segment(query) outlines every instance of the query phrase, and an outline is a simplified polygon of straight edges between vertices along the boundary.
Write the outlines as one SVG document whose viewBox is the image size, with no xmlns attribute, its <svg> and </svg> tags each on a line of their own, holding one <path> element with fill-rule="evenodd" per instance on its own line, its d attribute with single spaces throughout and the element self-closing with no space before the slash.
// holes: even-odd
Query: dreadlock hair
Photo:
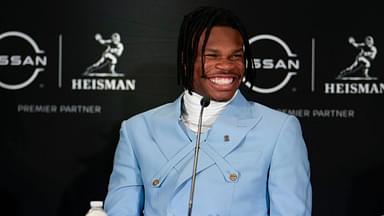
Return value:
<svg viewBox="0 0 384 216">
<path fill-rule="evenodd" d="M 244 45 L 244 63 L 246 67 L 244 75 L 247 81 L 248 81 L 253 85 L 255 76 L 254 69 L 254 64 L 247 33 L 245 28 L 238 17 L 234 13 L 227 9 L 211 7 L 204 6 L 206 7 L 200 7 L 184 16 L 184 18 L 180 28 L 178 41 L 177 58 L 178 84 L 182 84 L 184 88 L 191 92 L 193 87 L 193 81 L 194 63 L 197 57 L 199 39 L 203 32 L 206 31 L 202 46 L 201 61 L 203 62 L 204 52 L 211 30 L 215 26 L 225 26 L 230 27 L 238 31 L 242 38 Z M 202 64 L 202 74 L 205 75 L 204 64 Z"/>
</svg>

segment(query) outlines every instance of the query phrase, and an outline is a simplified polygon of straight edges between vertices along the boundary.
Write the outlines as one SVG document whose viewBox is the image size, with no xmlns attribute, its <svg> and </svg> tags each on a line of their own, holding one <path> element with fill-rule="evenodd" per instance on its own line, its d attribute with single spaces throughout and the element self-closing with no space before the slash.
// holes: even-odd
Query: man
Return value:
<svg viewBox="0 0 384 216">
<path fill-rule="evenodd" d="M 361 69 L 362 69 L 365 78 L 372 78 L 369 74 L 369 70 L 371 66 L 371 62 L 375 59 L 377 53 L 377 49 L 374 45 L 374 41 L 372 36 L 366 36 L 364 42 L 362 43 L 357 43 L 353 37 L 350 37 L 348 41 L 356 48 L 360 50 L 351 66 L 350 66 L 342 71 L 340 73 L 337 78 L 337 79 L 341 79 L 346 76 L 350 74 L 354 73 Z"/>
<path fill-rule="evenodd" d="M 190 192 L 197 124 L 201 107 L 200 101 L 203 96 L 211 98 L 211 102 L 204 110 L 203 123 L 192 214 L 198 216 L 224 216 L 231 215 L 240 216 L 263 215 L 311 215 L 311 190 L 307 152 L 302 136 L 299 123 L 295 117 L 276 111 L 254 102 L 247 101 L 238 89 L 244 76 L 253 80 L 252 66 L 246 67 L 246 62 L 252 62 L 248 38 L 244 28 L 237 17 L 228 10 L 208 7 L 202 7 L 185 16 L 180 30 L 178 48 L 178 69 L 179 79 L 186 90 L 176 101 L 137 115 L 122 123 L 120 139 L 116 152 L 113 171 L 110 179 L 109 190 L 105 203 L 105 208 L 109 216 L 120 216 L 137 215 L 156 216 L 169 215 L 182 216 L 187 215 Z"/>
<path fill-rule="evenodd" d="M 103 53 L 100 59 L 95 63 L 86 69 L 86 71 L 82 74 L 85 75 L 92 76 L 94 71 L 102 68 L 108 65 L 109 67 L 110 75 L 113 76 L 123 76 L 123 74 L 119 73 L 117 73 L 115 69 L 116 67 L 117 62 L 117 58 L 121 56 L 124 49 L 124 47 L 122 43 L 121 42 L 120 35 L 117 33 L 113 33 L 111 37 L 111 39 L 105 40 L 104 40 L 100 34 L 96 34 L 95 36 L 96 42 L 97 40 L 100 44 L 108 46 L 107 47 L 107 48 Z"/>
</svg>

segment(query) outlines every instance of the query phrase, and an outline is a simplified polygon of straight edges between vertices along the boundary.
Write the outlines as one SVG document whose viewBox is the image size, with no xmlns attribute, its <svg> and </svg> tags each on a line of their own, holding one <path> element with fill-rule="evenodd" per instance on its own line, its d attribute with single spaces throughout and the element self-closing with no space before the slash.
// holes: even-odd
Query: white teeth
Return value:
<svg viewBox="0 0 384 216">
<path fill-rule="evenodd" d="M 224 85 L 231 84 L 233 82 L 233 78 L 224 78 L 214 77 L 216 78 L 211 78 L 210 81 L 216 84 L 220 85 Z"/>
</svg>

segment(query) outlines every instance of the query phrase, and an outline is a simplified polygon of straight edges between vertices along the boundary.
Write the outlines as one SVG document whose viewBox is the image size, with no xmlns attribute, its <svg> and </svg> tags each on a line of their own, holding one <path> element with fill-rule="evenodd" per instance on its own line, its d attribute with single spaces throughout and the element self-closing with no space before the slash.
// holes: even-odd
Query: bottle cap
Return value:
<svg viewBox="0 0 384 216">
<path fill-rule="evenodd" d="M 103 201 L 90 201 L 90 206 L 94 208 L 102 208 L 103 206 Z"/>
</svg>

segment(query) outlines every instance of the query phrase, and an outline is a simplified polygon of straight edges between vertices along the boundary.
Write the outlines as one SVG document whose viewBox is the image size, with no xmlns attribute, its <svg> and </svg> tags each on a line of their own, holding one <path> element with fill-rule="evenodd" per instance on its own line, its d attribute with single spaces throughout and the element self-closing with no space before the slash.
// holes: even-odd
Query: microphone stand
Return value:
<svg viewBox="0 0 384 216">
<path fill-rule="evenodd" d="M 205 97 L 203 97 L 200 102 L 201 106 L 201 110 L 200 112 L 198 124 L 198 128 L 196 140 L 194 156 L 193 168 L 192 177 L 191 187 L 189 200 L 188 205 L 188 216 L 191 216 L 192 213 L 193 201 L 195 186 L 196 176 L 198 160 L 199 153 L 200 147 L 200 141 L 202 124 L 202 120 L 203 112 L 204 108 L 208 106 L 210 102 L 210 99 Z"/>
</svg>

